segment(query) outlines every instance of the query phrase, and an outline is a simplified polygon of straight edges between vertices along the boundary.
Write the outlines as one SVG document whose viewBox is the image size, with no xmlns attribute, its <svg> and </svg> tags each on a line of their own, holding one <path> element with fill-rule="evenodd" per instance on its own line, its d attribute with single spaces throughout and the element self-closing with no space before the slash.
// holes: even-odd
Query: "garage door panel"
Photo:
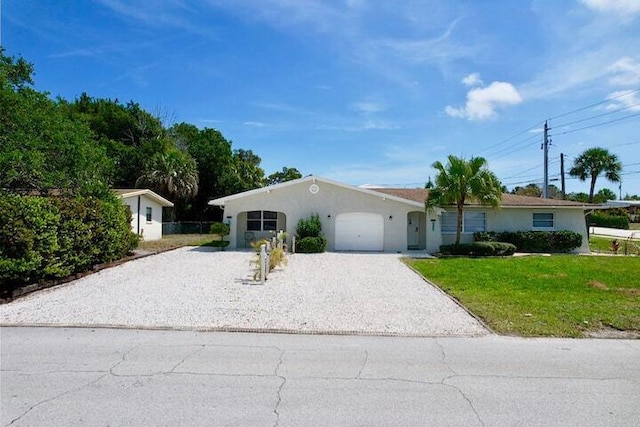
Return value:
<svg viewBox="0 0 640 427">
<path fill-rule="evenodd" d="M 337 215 L 335 226 L 335 250 L 383 251 L 384 231 L 384 223 L 383 218 L 380 214 L 357 212 L 345 213 Z"/>
</svg>

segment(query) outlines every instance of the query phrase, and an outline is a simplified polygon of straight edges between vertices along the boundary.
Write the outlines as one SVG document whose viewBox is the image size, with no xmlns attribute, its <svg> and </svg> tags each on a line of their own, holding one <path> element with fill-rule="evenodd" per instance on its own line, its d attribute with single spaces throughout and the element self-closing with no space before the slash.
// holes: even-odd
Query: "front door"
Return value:
<svg viewBox="0 0 640 427">
<path fill-rule="evenodd" d="M 419 218 L 420 212 L 411 212 L 408 214 L 407 225 L 407 244 L 409 249 L 419 247 Z"/>
</svg>

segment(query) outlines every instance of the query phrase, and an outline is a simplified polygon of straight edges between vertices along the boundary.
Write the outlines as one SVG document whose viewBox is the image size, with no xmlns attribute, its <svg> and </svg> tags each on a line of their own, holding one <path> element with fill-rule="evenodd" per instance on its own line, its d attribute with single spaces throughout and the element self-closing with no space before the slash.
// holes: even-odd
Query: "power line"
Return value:
<svg viewBox="0 0 640 427">
<path fill-rule="evenodd" d="M 597 118 L 612 114 L 631 109 L 635 107 L 640 106 L 640 102 L 626 107 L 618 109 L 595 115 L 582 119 L 554 126 L 556 129 L 569 126 L 570 125 L 587 121 Z"/>
<path fill-rule="evenodd" d="M 500 141 L 492 146 L 478 151 L 477 154 L 484 152 L 489 151 L 510 141 L 516 138 L 521 135 L 530 131 L 543 124 L 545 122 L 540 122 L 536 124 L 513 135 L 512 136 Z"/>
<path fill-rule="evenodd" d="M 562 132 L 554 135 L 555 136 L 563 135 L 576 132 L 583 130 L 600 126 L 616 122 L 630 118 L 635 117 L 640 115 L 640 111 L 639 113 L 634 114 L 623 117 L 616 119 L 611 120 L 580 128 Z"/>
<path fill-rule="evenodd" d="M 548 120 L 553 120 L 558 118 L 567 116 L 571 114 L 591 108 L 596 106 L 601 105 L 616 99 L 630 95 L 635 93 L 640 92 L 640 87 L 621 94 L 617 96 L 608 98 L 602 101 L 578 108 L 574 110 L 554 116 L 549 118 Z"/>
</svg>

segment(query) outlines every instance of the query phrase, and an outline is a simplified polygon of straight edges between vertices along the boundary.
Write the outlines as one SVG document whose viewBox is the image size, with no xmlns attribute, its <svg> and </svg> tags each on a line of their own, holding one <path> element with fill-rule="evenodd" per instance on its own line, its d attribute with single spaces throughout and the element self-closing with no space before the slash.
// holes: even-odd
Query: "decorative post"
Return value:
<svg viewBox="0 0 640 427">
<path fill-rule="evenodd" d="M 267 272 L 268 268 L 267 265 L 268 261 L 268 257 L 265 244 L 262 244 L 260 248 L 260 272 L 261 284 L 264 285 L 266 280 Z"/>
</svg>

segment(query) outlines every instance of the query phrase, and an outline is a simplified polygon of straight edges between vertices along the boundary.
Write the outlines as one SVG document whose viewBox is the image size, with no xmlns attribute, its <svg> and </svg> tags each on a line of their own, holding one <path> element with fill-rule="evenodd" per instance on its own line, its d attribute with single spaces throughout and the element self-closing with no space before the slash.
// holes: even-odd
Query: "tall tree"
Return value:
<svg viewBox="0 0 640 427">
<path fill-rule="evenodd" d="M 622 166 L 616 155 L 611 153 L 606 149 L 598 147 L 588 149 L 575 159 L 572 167 L 569 172 L 570 176 L 578 177 L 582 182 L 590 178 L 589 204 L 594 201 L 594 192 L 596 181 L 599 175 L 604 173 L 606 179 L 612 182 L 619 182 Z"/>
<path fill-rule="evenodd" d="M 481 157 L 472 157 L 469 161 L 449 154 L 446 166 L 439 161 L 434 162 L 432 166 L 437 172 L 434 189 L 430 189 L 426 204 L 427 208 L 432 208 L 436 206 L 446 206 L 455 205 L 457 209 L 457 224 L 455 244 L 459 244 L 462 227 L 463 210 L 465 202 L 474 200 L 484 205 L 495 207 L 500 205 L 502 190 L 502 186 L 496 175 L 487 169 L 487 161 Z"/>
<path fill-rule="evenodd" d="M 94 135 L 84 122 L 69 116 L 62 106 L 60 101 L 51 100 L 47 94 L 31 88 L 33 67 L 24 60 L 6 56 L 0 47 L 0 188 L 18 190 L 45 191 L 52 188 L 79 191 L 103 191 L 107 186 L 112 164 L 105 154 L 105 150 L 95 144 Z"/>
<path fill-rule="evenodd" d="M 295 168 L 282 167 L 282 171 L 275 172 L 268 176 L 266 181 L 267 185 L 271 185 L 293 180 L 296 179 L 302 178 L 302 174 Z"/>
<path fill-rule="evenodd" d="M 165 152 L 154 155 L 147 164 L 144 173 L 139 178 L 136 183 L 136 187 L 149 187 L 168 197 L 187 200 L 195 196 L 198 191 L 198 176 L 196 163 L 190 155 L 175 148 L 171 148 Z"/>
</svg>

